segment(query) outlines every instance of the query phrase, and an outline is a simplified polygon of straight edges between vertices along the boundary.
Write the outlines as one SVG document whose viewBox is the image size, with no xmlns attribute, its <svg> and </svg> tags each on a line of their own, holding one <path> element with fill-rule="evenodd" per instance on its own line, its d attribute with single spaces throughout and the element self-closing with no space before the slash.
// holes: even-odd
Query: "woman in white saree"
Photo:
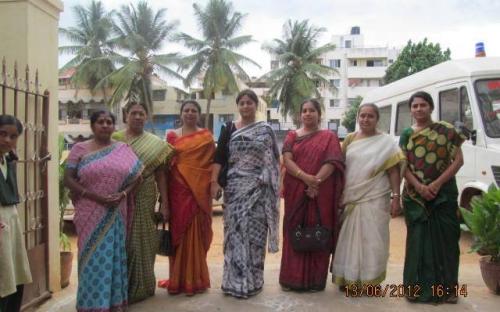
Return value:
<svg viewBox="0 0 500 312">
<path fill-rule="evenodd" d="M 342 149 L 346 157 L 346 184 L 344 190 L 342 204 L 344 208 L 341 228 L 332 266 L 333 281 L 342 291 L 347 286 L 376 285 L 381 283 L 385 278 L 387 262 L 389 254 L 389 226 L 390 216 L 395 217 L 400 213 L 400 165 L 404 158 L 396 142 L 388 135 L 378 132 L 376 128 L 379 117 L 378 108 L 372 104 L 365 104 L 360 107 L 358 114 L 359 131 L 348 135 L 342 145 Z"/>
</svg>

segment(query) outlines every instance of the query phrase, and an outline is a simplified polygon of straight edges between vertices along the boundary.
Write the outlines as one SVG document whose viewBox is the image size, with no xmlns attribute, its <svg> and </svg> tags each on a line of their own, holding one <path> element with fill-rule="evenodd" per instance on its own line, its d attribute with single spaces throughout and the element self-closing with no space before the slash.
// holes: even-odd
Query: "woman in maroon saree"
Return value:
<svg viewBox="0 0 500 312">
<path fill-rule="evenodd" d="M 284 141 L 283 152 L 284 163 L 287 170 L 284 180 L 284 189 L 285 211 L 283 231 L 284 237 L 279 281 L 284 290 L 307 290 L 316 291 L 325 289 L 331 252 L 335 249 L 335 245 L 339 212 L 339 202 L 344 183 L 344 161 L 338 138 L 332 131 L 319 129 L 321 113 L 320 104 L 315 100 L 307 100 L 301 106 L 301 119 L 303 127 L 295 131 L 290 131 Z M 333 240 L 331 251 L 305 252 L 296 252 L 291 245 L 289 235 L 290 231 L 302 222 L 305 213 L 305 226 L 315 225 L 316 216 L 314 200 L 319 206 L 322 225 L 332 230 Z M 294 210 L 301 208 L 297 205 L 305 195 L 310 197 L 307 210 L 303 213 Z"/>
</svg>

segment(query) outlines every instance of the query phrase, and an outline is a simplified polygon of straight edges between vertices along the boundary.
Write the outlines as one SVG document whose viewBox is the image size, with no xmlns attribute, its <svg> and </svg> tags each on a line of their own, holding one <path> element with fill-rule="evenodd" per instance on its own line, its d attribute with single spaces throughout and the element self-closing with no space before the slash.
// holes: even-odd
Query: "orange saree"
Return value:
<svg viewBox="0 0 500 312">
<path fill-rule="evenodd" d="M 191 295 L 205 291 L 210 285 L 208 268 L 206 257 L 212 239 L 211 218 L 212 208 L 210 194 L 211 165 L 212 165 L 215 147 L 212 135 L 209 131 L 204 129 L 189 135 L 179 137 L 172 131 L 167 136 L 167 141 L 174 146 L 176 153 L 172 163 L 169 179 L 169 198 L 171 215 L 170 222 L 170 227 L 174 249 L 174 255 L 169 258 L 169 282 L 160 282 L 160 286 L 167 287 L 169 294 L 185 293 Z"/>
</svg>

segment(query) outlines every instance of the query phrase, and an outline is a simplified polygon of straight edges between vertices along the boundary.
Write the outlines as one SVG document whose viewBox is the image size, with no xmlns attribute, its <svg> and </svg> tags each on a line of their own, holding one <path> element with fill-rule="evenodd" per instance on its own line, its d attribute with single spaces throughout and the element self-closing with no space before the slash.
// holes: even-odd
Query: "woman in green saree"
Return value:
<svg viewBox="0 0 500 312">
<path fill-rule="evenodd" d="M 442 295 L 441 289 L 453 295 L 453 287 L 458 284 L 459 248 L 460 227 L 457 212 L 458 205 L 457 201 L 458 193 L 455 175 L 463 164 L 463 155 L 460 147 L 464 140 L 464 136 L 456 132 L 452 125 L 441 121 L 435 122 L 430 118 L 434 107 L 433 99 L 428 93 L 420 91 L 412 95 L 409 100 L 410 110 L 415 122 L 411 127 L 404 130 L 400 138 L 400 146 L 407 158 L 408 166 L 405 175 L 405 185 L 403 193 L 403 205 L 407 229 L 406 252 L 403 278 L 408 300 L 419 302 L 443 302 L 453 303 L 457 302 L 457 297 L 452 295 Z"/>
<path fill-rule="evenodd" d="M 129 144 L 144 165 L 144 170 L 142 174 L 143 180 L 138 187 L 134 198 L 129 200 L 135 200 L 135 208 L 132 219 L 127 247 L 128 281 L 128 297 L 129 303 L 137 302 L 154 295 L 156 284 L 154 269 L 155 256 L 158 248 L 158 244 L 155 220 L 155 206 L 160 194 L 160 210 L 165 220 L 168 220 L 169 213 L 166 177 L 166 166 L 173 153 L 173 149 L 170 145 L 153 134 L 144 131 L 144 126 L 147 119 L 148 109 L 143 103 L 131 102 L 125 107 L 127 128 L 112 135 L 114 139 Z"/>
</svg>

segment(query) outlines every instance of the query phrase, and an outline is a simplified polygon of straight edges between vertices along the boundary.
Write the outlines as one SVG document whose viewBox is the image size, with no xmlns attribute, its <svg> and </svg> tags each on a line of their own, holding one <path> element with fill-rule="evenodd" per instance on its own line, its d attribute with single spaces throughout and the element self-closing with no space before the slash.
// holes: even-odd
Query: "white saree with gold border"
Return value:
<svg viewBox="0 0 500 312">
<path fill-rule="evenodd" d="M 346 155 L 346 185 L 344 191 L 342 203 L 344 210 L 342 217 L 342 224 L 332 266 L 333 282 L 340 285 L 347 285 L 378 284 L 385 279 L 386 269 L 389 253 L 390 192 L 391 188 L 387 170 L 401 162 L 404 158 L 396 142 L 389 136 L 385 134 L 379 134 L 374 136 L 357 140 L 346 140 L 343 149 Z"/>
</svg>

